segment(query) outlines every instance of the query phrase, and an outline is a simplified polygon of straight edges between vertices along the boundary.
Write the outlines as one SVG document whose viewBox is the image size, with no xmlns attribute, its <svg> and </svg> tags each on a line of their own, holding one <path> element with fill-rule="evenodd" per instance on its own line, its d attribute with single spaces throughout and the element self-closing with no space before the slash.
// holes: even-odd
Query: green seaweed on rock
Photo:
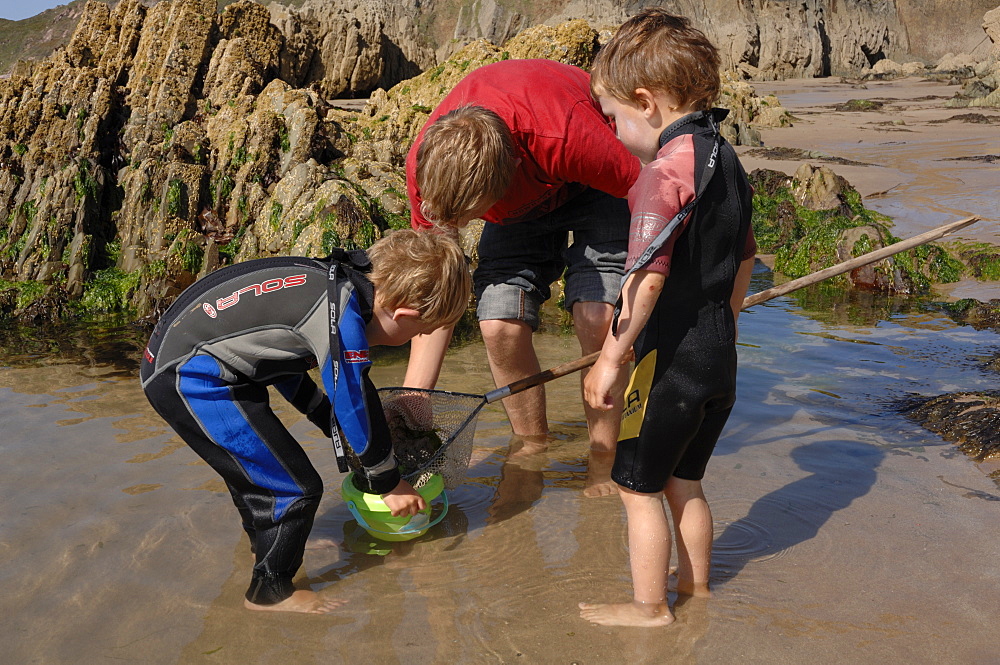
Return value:
<svg viewBox="0 0 1000 665">
<path fill-rule="evenodd" d="M 856 257 L 899 241 L 890 229 L 892 222 L 890 217 L 865 207 L 858 191 L 846 184 L 840 195 L 841 206 L 822 210 L 813 210 L 797 203 L 794 191 L 795 179 L 779 172 L 759 170 L 750 175 L 754 187 L 752 224 L 760 253 L 774 253 L 776 271 L 793 278 L 804 276 L 842 261 L 845 254 Z M 896 284 L 899 277 L 914 292 L 927 292 L 932 283 L 956 282 L 963 272 L 963 264 L 940 245 L 929 243 L 875 264 L 871 270 L 886 284 Z M 850 283 L 846 274 L 829 279 L 832 285 L 846 285 Z"/>
</svg>

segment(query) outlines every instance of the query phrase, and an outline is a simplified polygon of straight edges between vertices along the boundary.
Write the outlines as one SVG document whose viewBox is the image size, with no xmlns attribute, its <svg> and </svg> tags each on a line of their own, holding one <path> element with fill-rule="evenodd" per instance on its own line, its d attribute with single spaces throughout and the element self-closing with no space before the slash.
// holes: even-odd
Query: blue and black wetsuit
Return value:
<svg viewBox="0 0 1000 665">
<path fill-rule="evenodd" d="M 385 418 L 375 387 L 367 376 L 371 364 L 365 326 L 371 319 L 373 288 L 362 272 L 368 268 L 366 254 L 339 252 L 334 290 L 329 290 L 329 260 L 289 257 L 254 260 L 221 269 L 196 282 L 177 299 L 158 322 L 146 349 L 140 372 L 142 386 L 152 406 L 190 446 L 225 479 L 257 558 L 247 599 L 257 604 L 273 604 L 290 596 L 324 484 L 306 454 L 269 407 L 267 385 L 272 385 L 326 434 L 331 435 L 331 403 L 340 434 L 360 460 L 367 491 L 386 494 L 400 482 Z M 336 315 L 340 362 L 334 365 L 330 352 L 331 291 L 337 293 Z M 318 365 L 326 395 L 317 386 L 306 372 Z"/>
</svg>

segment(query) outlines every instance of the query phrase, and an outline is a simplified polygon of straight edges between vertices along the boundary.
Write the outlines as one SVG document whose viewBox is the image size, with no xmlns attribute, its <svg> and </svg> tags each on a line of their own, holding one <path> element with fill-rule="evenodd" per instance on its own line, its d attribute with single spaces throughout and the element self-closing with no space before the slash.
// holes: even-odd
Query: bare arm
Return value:
<svg viewBox="0 0 1000 665">
<path fill-rule="evenodd" d="M 417 336 L 411 340 L 410 356 L 404 381 L 404 386 L 414 388 L 433 389 L 437 383 L 445 353 L 448 347 L 453 331 L 453 327 L 437 329 L 431 333 Z"/>
<path fill-rule="evenodd" d="M 621 367 L 632 358 L 632 347 L 638 336 L 648 321 L 662 290 L 666 278 L 663 274 L 644 270 L 639 270 L 628 279 L 623 291 L 623 305 L 616 336 L 609 331 L 599 358 L 584 381 L 584 396 L 590 406 L 596 409 L 608 410 L 613 407 L 614 401 L 611 392 Z"/>
<path fill-rule="evenodd" d="M 734 285 L 733 292 L 731 296 L 730 303 L 734 318 L 734 323 L 737 321 L 743 302 L 748 290 L 755 261 L 754 256 L 742 261 L 738 270 Z"/>
</svg>

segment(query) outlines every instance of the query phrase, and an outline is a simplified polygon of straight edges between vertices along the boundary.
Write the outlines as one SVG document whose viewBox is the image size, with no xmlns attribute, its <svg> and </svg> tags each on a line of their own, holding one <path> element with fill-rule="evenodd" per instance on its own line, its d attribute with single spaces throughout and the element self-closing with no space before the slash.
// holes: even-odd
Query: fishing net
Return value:
<svg viewBox="0 0 1000 665">
<path fill-rule="evenodd" d="M 485 402 L 484 396 L 446 391 L 408 388 L 383 388 L 378 391 L 383 405 L 392 439 L 394 453 L 402 476 L 415 488 L 420 488 L 434 473 L 443 476 L 446 489 L 453 489 L 464 481 L 471 455 L 478 414 Z"/>
</svg>

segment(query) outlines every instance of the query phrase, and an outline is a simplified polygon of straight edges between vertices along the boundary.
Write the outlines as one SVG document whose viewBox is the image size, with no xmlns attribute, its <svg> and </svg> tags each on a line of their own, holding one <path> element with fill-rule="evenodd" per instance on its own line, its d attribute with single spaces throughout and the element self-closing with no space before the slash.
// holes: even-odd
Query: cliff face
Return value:
<svg viewBox="0 0 1000 665">
<path fill-rule="evenodd" d="M 843 75 L 855 76 L 882 58 L 937 60 L 947 53 L 970 52 L 983 46 L 982 16 L 997 5 L 997 0 L 803 0 L 794 3 L 771 0 L 632 0 L 626 3 L 612 0 L 561 0 L 533 5 L 515 0 L 467 0 L 457 3 L 432 0 L 421 9 L 440 18 L 444 25 L 454 25 L 451 46 L 441 33 L 432 35 L 445 53 L 471 39 L 484 38 L 499 44 L 524 27 L 544 22 L 549 24 L 580 17 L 595 25 L 615 26 L 644 7 L 658 5 L 691 18 L 723 50 L 726 69 L 742 67 L 757 78 L 768 79 L 808 76 Z"/>
<path fill-rule="evenodd" d="M 443 60 L 471 41 L 482 38 L 500 45 L 527 27 L 539 24 L 555 25 L 579 17 L 596 26 L 615 26 L 644 6 L 659 5 L 692 18 L 725 52 L 728 69 L 743 65 L 751 74 L 769 79 L 793 76 L 855 75 L 882 58 L 935 62 L 947 53 L 973 53 L 982 57 L 990 49 L 982 30 L 983 14 L 997 7 L 997 0 L 699 0 L 554 0 L 536 4 L 519 0 L 286 0 L 269 4 L 276 24 L 288 40 L 302 49 L 301 76 L 308 78 L 294 83 L 318 82 L 326 96 L 358 96 L 379 87 L 385 88 Z M 0 71 L 5 71 L 17 57 L 38 57 L 66 41 L 82 11 L 83 1 L 77 0 L 62 8 L 19 22 L 0 22 Z M 299 16 L 297 27 L 288 24 L 289 11 Z M 232 0 L 217 0 L 218 7 L 225 8 Z"/>
</svg>

